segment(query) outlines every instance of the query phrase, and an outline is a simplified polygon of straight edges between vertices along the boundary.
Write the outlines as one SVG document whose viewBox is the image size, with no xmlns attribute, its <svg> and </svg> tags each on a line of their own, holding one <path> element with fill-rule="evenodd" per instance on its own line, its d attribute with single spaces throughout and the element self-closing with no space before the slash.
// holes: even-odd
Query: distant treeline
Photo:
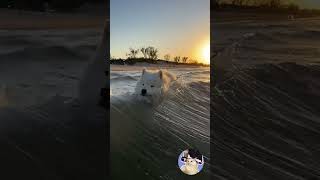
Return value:
<svg viewBox="0 0 320 180">
<path fill-rule="evenodd" d="M 169 61 L 161 59 L 157 59 L 157 60 L 140 57 L 138 58 L 129 58 L 125 59 L 117 58 L 119 59 L 114 58 L 110 59 L 110 64 L 119 65 L 134 65 L 137 63 L 142 63 L 155 64 L 159 64 L 176 65 L 184 65 L 201 66 L 210 66 L 210 65 L 202 63 L 196 62 L 198 61 L 188 62 L 183 62 Z"/>
<path fill-rule="evenodd" d="M 89 3 L 93 3 L 104 2 L 104 0 L 0 0 L 0 8 L 9 8 L 25 10 L 41 11 L 45 11 L 49 9 L 53 10 L 62 11 L 69 11 L 78 8 L 83 4 L 88 2 Z"/>
<path fill-rule="evenodd" d="M 289 4 L 287 0 L 215 0 L 211 1 L 211 8 L 214 9 L 241 9 L 249 9 L 256 8 L 269 10 L 273 10 L 292 11 L 298 11 L 301 9 L 298 5 L 291 2 Z"/>
<path fill-rule="evenodd" d="M 175 56 L 171 58 L 171 54 L 165 54 L 163 58 L 164 59 L 159 59 L 159 52 L 157 48 L 150 46 L 146 47 L 144 47 L 136 49 L 132 48 L 129 48 L 129 52 L 126 54 L 127 58 L 126 59 L 116 58 L 111 58 L 110 60 L 110 64 L 115 64 L 122 65 L 126 64 L 129 65 L 133 65 L 136 63 L 144 63 L 155 64 L 159 63 L 172 64 L 177 64 L 194 65 L 207 66 L 206 64 L 200 63 L 196 60 L 185 56 L 183 57 L 179 56 Z M 141 52 L 142 56 L 143 57 L 138 57 L 138 56 Z"/>
</svg>

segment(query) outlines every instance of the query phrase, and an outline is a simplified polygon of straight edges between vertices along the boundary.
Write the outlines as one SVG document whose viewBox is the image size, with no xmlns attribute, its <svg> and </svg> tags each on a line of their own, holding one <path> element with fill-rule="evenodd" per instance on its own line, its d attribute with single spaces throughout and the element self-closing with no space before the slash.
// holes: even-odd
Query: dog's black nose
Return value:
<svg viewBox="0 0 320 180">
<path fill-rule="evenodd" d="M 141 95 L 144 96 L 146 95 L 147 91 L 146 89 L 142 89 L 141 91 Z"/>
</svg>

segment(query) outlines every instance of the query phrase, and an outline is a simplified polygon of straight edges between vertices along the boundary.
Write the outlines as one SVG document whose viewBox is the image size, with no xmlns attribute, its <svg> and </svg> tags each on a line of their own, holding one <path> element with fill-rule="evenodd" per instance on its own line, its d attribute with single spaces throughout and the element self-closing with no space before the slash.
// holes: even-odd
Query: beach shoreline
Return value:
<svg viewBox="0 0 320 180">
<path fill-rule="evenodd" d="M 110 66 L 110 70 L 113 71 L 139 71 L 143 69 L 144 68 L 152 70 L 166 69 L 181 68 L 209 68 L 208 66 L 190 65 L 183 65 L 165 64 L 157 64 L 141 63 L 137 63 L 134 65 L 115 65 L 111 64 Z"/>
</svg>

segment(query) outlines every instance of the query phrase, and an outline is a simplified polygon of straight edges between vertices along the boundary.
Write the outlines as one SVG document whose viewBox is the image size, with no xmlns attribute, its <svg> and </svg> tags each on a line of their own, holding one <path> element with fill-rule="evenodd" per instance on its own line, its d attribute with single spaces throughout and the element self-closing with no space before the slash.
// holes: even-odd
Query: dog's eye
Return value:
<svg viewBox="0 0 320 180">
<path fill-rule="evenodd" d="M 143 84 L 142 84 L 143 86 L 145 85 Z"/>
<path fill-rule="evenodd" d="M 153 86 L 155 85 L 151 85 L 151 88 L 155 87 Z"/>
</svg>

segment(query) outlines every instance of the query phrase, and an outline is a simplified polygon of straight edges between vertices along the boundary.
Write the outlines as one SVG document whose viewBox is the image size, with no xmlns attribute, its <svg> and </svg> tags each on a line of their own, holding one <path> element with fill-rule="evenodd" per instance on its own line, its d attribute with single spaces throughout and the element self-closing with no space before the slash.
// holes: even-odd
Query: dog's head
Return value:
<svg viewBox="0 0 320 180">
<path fill-rule="evenodd" d="M 187 158 L 185 164 L 187 166 L 192 167 L 196 167 L 197 168 L 198 167 L 198 163 L 196 159 L 191 158 Z"/>
<path fill-rule="evenodd" d="M 163 73 L 161 70 L 157 71 L 148 71 L 145 69 L 143 69 L 141 77 L 137 84 L 136 88 L 136 92 L 137 92 L 142 96 L 157 96 L 161 95 L 161 91 L 163 83 Z"/>
<path fill-rule="evenodd" d="M 193 149 L 187 149 L 189 150 L 185 151 L 183 157 L 182 156 L 181 160 L 186 163 L 187 166 L 197 166 L 202 164 L 203 163 L 202 161 L 202 157 L 201 153 L 197 150 Z"/>
</svg>

